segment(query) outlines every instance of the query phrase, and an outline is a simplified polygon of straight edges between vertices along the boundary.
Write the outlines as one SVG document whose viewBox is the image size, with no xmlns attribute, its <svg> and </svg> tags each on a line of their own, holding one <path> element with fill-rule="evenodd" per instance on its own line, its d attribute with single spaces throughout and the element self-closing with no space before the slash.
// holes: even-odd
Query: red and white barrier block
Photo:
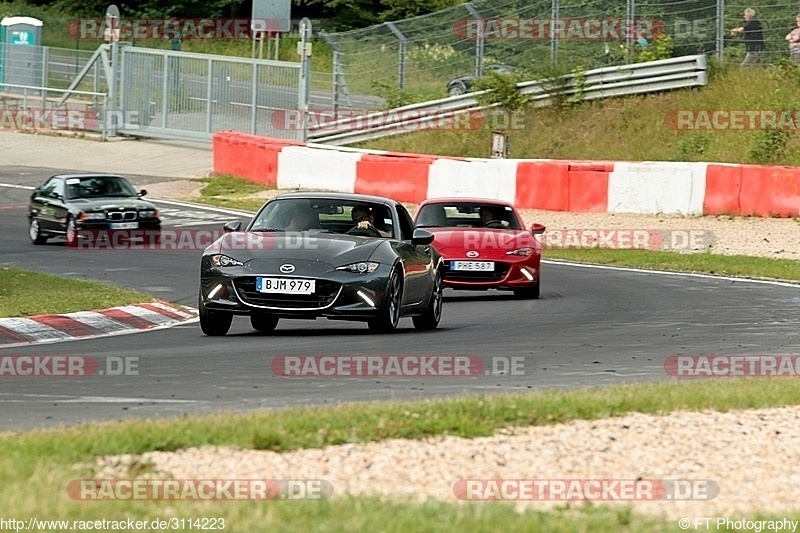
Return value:
<svg viewBox="0 0 800 533">
<path fill-rule="evenodd" d="M 233 175 L 280 188 L 298 188 L 383 195 L 405 202 L 416 203 L 427 198 L 446 196 L 477 196 L 511 201 L 516 207 L 558 211 L 701 215 L 719 214 L 792 217 L 800 215 L 800 168 L 675 162 L 631 162 L 492 159 L 459 158 L 335 147 L 286 141 L 230 132 L 214 134 L 214 169 L 216 173 Z"/>
</svg>

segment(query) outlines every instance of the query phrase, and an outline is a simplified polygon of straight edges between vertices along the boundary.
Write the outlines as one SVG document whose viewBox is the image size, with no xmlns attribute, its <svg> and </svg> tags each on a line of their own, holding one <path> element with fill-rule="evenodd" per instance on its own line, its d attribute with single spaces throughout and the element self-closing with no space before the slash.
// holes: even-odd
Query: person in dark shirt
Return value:
<svg viewBox="0 0 800 533">
<path fill-rule="evenodd" d="M 741 65 L 743 68 L 762 63 L 765 52 L 765 46 L 763 36 L 763 29 L 761 23 L 755 16 L 755 10 L 751 8 L 747 8 L 744 12 L 745 23 L 740 27 L 732 29 L 730 33 L 734 37 L 742 35 L 745 46 L 746 55 Z"/>
</svg>

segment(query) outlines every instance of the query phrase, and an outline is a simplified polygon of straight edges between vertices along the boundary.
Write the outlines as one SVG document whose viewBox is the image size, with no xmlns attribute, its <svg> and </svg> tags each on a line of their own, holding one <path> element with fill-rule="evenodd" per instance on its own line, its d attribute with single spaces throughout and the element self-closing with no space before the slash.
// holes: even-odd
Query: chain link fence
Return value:
<svg viewBox="0 0 800 533">
<path fill-rule="evenodd" d="M 744 8 L 753 8 L 764 29 L 768 63 L 789 57 L 785 35 L 796 26 L 797 4 L 750 4 L 700 0 L 663 1 L 659 0 L 474 0 L 438 12 L 352 31 L 320 34 L 334 51 L 332 79 L 335 106 L 352 107 L 353 95 L 369 95 L 383 97 L 389 106 L 398 101 L 419 101 L 447 96 L 457 79 L 466 80 L 466 90 L 474 79 L 499 66 L 506 65 L 531 71 L 532 78 L 538 73 L 553 74 L 662 58 L 707 53 L 724 62 L 740 63 L 745 53 L 741 38 L 731 36 L 730 30 L 743 24 Z"/>
</svg>

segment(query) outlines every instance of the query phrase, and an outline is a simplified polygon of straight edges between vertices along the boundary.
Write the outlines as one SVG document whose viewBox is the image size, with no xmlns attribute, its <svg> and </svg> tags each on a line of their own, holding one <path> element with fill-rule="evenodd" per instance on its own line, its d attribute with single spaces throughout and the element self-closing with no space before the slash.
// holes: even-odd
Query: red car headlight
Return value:
<svg viewBox="0 0 800 533">
<path fill-rule="evenodd" d="M 533 248 L 529 247 L 522 247 L 517 249 L 506 252 L 506 255 L 527 256 L 532 255 L 533 253 Z"/>
</svg>

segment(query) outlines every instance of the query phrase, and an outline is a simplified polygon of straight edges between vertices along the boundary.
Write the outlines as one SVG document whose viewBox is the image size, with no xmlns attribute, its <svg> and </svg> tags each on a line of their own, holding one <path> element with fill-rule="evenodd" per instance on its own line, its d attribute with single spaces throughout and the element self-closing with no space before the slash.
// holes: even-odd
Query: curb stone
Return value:
<svg viewBox="0 0 800 533">
<path fill-rule="evenodd" d="M 168 328 L 182 323 L 193 322 L 197 320 L 196 310 L 156 301 L 137 305 L 123 306 L 100 310 L 51 315 L 42 315 L 26 317 L 0 318 L 0 348 L 83 339 L 132 333 L 149 330 Z"/>
</svg>

